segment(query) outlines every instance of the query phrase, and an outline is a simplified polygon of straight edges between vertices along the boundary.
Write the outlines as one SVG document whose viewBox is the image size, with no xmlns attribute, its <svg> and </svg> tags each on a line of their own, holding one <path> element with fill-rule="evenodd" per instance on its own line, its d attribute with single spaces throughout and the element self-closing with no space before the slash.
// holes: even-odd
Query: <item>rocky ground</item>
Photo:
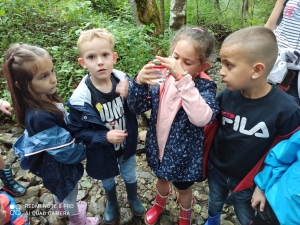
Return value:
<svg viewBox="0 0 300 225">
<path fill-rule="evenodd" d="M 47 224 L 60 225 L 68 224 L 68 218 L 60 219 L 55 216 L 54 201 L 51 193 L 43 187 L 42 180 L 28 171 L 21 170 L 19 164 L 19 160 L 11 147 L 23 130 L 15 125 L 11 120 L 2 116 L 0 119 L 1 126 L 0 131 L 0 145 L 1 153 L 7 163 L 10 163 L 16 180 L 28 188 L 27 194 L 22 197 L 16 197 L 15 200 L 23 213 L 27 215 L 31 225 L 43 225 Z M 138 192 L 141 200 L 147 211 L 153 205 L 154 201 L 156 180 L 155 176 L 147 165 L 144 146 L 145 137 L 147 125 L 147 114 L 144 116 L 139 116 L 139 122 L 140 126 L 139 131 L 139 143 L 137 151 Z M 79 193 L 78 198 L 84 201 L 88 202 L 88 216 L 97 216 L 103 225 L 102 221 L 106 200 L 102 186 L 100 182 L 89 177 L 85 173 L 79 184 Z M 145 224 L 143 218 L 138 218 L 133 215 L 126 200 L 126 193 L 124 183 L 120 177 L 116 177 L 119 208 L 119 215 L 116 224 L 125 224 L 136 225 Z M 197 225 L 204 224 L 207 218 L 208 186 L 206 182 L 196 183 L 193 188 L 193 192 L 197 202 L 194 206 L 194 219 L 192 224 Z M 168 200 L 167 206 L 157 223 L 159 225 L 174 225 L 178 223 L 178 218 L 179 206 L 176 201 L 177 192 L 173 191 Z M 234 212 L 232 207 L 225 206 L 223 209 L 221 225 L 238 225 Z M 217 74 L 220 68 L 220 64 L 217 59 L 217 55 L 212 57 L 213 65 L 212 69 L 207 72 L 215 80 L 218 85 L 218 92 L 224 88 L 224 85 L 220 83 L 220 76 Z"/>
</svg>

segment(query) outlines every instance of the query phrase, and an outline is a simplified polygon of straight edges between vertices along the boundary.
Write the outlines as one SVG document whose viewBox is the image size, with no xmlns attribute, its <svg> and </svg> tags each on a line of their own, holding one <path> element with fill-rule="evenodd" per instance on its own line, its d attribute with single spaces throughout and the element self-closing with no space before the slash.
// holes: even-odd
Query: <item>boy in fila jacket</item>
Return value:
<svg viewBox="0 0 300 225">
<path fill-rule="evenodd" d="M 218 225 L 224 202 L 233 205 L 239 222 L 243 225 L 249 225 L 256 213 L 251 206 L 251 199 L 254 188 L 252 184 L 254 176 L 271 146 L 277 141 L 279 136 L 283 137 L 293 133 L 300 125 L 300 112 L 296 100 L 281 90 L 275 85 L 267 84 L 267 77 L 272 68 L 277 56 L 277 45 L 275 36 L 270 29 L 262 27 L 248 27 L 235 32 L 227 37 L 221 47 L 220 54 L 222 66 L 220 74 L 227 87 L 218 97 L 220 113 L 217 117 L 220 124 L 215 136 L 210 150 L 208 166 L 209 200 L 209 218 L 205 225 Z M 235 192 L 235 188 L 242 190 L 227 197 L 230 191 Z"/>
</svg>

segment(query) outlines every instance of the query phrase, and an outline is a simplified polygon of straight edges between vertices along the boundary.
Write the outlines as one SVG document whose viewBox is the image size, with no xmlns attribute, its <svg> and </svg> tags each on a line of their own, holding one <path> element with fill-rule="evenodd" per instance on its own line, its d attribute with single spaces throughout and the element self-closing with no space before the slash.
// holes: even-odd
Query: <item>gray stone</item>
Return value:
<svg viewBox="0 0 300 225">
<path fill-rule="evenodd" d="M 87 195 L 88 194 L 87 190 L 79 190 L 78 192 L 77 199 L 84 199 Z"/>
<path fill-rule="evenodd" d="M 49 215 L 48 220 L 50 225 L 52 224 L 55 225 L 65 225 L 65 223 L 61 220 L 63 219 L 61 219 L 55 215 L 53 214 L 54 215 Z"/>
<path fill-rule="evenodd" d="M 137 176 L 140 178 L 150 179 L 154 179 L 156 177 L 151 174 L 152 173 L 146 172 L 137 172 Z"/>
<path fill-rule="evenodd" d="M 12 149 L 14 148 L 10 148 L 8 152 L 7 153 L 7 157 L 5 161 L 7 164 L 11 164 L 16 161 L 16 160 L 18 156 L 16 155 L 14 150 Z"/>
<path fill-rule="evenodd" d="M 132 214 L 131 209 L 127 208 L 122 208 L 124 207 L 120 208 L 120 223 L 118 224 L 123 225 L 129 223 L 133 218 L 133 212 Z"/>
<path fill-rule="evenodd" d="M 48 204 L 49 205 L 53 205 L 54 201 L 53 199 L 53 195 L 49 193 L 44 193 L 40 198 L 40 203 L 42 203 L 46 205 Z"/>
<path fill-rule="evenodd" d="M 138 133 L 139 140 L 145 143 L 146 140 L 147 130 L 143 130 Z"/>
<path fill-rule="evenodd" d="M 152 110 L 149 110 L 144 113 L 143 114 L 144 117 L 149 121 L 150 121 L 151 113 Z"/>
<path fill-rule="evenodd" d="M 1 133 L 0 136 L 0 142 L 7 144 L 13 145 L 17 140 L 17 138 L 12 136 L 14 135 L 10 133 Z"/>
<path fill-rule="evenodd" d="M 94 202 L 94 203 L 89 205 L 89 211 L 94 215 L 100 215 L 104 214 L 105 207 L 104 206 L 102 202 Z"/>
</svg>

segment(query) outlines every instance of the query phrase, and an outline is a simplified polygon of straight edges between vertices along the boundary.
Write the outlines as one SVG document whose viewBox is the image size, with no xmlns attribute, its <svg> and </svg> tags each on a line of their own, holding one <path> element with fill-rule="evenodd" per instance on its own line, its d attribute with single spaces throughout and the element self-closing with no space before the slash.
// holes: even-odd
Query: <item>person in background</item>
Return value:
<svg viewBox="0 0 300 225">
<path fill-rule="evenodd" d="M 279 51 L 278 57 L 273 69 L 270 74 L 274 73 L 275 79 L 270 78 L 270 82 L 277 83 L 272 80 L 276 80 L 276 76 L 282 76 L 283 80 L 281 84 L 286 92 L 291 95 L 297 99 L 299 106 L 300 104 L 300 81 L 299 77 L 300 73 L 300 18 L 300 0 L 277 0 L 277 1 L 269 18 L 265 25 L 265 26 L 273 31 L 276 37 L 278 45 Z"/>
<path fill-rule="evenodd" d="M 5 162 L 1 154 L 0 155 L 0 178 L 2 182 L 2 189 L 13 196 L 19 197 L 25 195 L 27 191 L 27 189 L 23 186 L 14 180 L 13 177 L 10 165 L 5 163 Z M 4 100 L 0 99 L 0 111 L 4 113 L 9 116 L 11 116 L 12 107 L 11 107 L 10 103 Z"/>
</svg>

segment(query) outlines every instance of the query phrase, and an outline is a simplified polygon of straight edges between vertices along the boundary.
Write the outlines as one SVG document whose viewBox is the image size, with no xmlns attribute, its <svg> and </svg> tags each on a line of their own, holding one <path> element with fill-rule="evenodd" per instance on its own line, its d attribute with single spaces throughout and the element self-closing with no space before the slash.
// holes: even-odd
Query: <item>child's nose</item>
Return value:
<svg viewBox="0 0 300 225">
<path fill-rule="evenodd" d="M 57 82 L 57 79 L 55 73 L 53 73 L 51 79 L 52 84 L 53 83 Z"/>
<path fill-rule="evenodd" d="M 103 65 L 103 62 L 100 56 L 98 59 L 98 65 Z"/>
<path fill-rule="evenodd" d="M 219 70 L 221 71 L 218 73 L 222 76 L 225 76 L 225 73 L 223 67 Z"/>
</svg>

